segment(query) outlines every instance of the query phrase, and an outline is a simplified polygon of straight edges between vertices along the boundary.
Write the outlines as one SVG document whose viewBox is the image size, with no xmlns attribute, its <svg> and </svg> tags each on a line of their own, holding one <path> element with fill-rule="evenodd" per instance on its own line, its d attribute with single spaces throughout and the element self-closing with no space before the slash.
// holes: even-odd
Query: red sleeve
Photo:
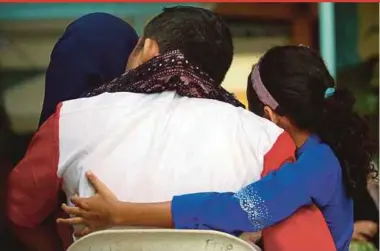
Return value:
<svg viewBox="0 0 380 251">
<path fill-rule="evenodd" d="M 264 229 L 262 233 L 265 251 L 268 251 L 336 251 L 335 245 L 329 229 L 323 215 L 317 207 L 314 205 L 308 207 L 304 207 L 300 209 L 294 214 L 285 220 L 271 227 Z M 269 152 L 265 155 L 264 162 L 264 168 L 262 176 L 266 175 L 270 172 L 280 168 L 283 163 L 295 160 L 294 155 L 296 148 L 290 136 L 284 131 L 279 137 Z"/>
<path fill-rule="evenodd" d="M 7 200 L 7 214 L 9 219 L 14 225 L 31 228 L 35 227 L 42 223 L 46 218 L 54 212 L 59 204 L 58 198 L 60 189 L 60 180 L 57 176 L 57 170 L 59 158 L 59 107 L 56 113 L 45 122 L 34 136 L 29 146 L 25 156 L 17 166 L 12 171 L 8 179 Z"/>
<path fill-rule="evenodd" d="M 296 146 L 288 133 L 283 132 L 277 139 L 272 147 L 267 153 L 264 157 L 264 167 L 263 171 L 261 175 L 262 177 L 266 176 L 270 172 L 278 169 L 287 162 L 292 162 L 295 160 L 294 155 L 296 150 Z"/>
</svg>

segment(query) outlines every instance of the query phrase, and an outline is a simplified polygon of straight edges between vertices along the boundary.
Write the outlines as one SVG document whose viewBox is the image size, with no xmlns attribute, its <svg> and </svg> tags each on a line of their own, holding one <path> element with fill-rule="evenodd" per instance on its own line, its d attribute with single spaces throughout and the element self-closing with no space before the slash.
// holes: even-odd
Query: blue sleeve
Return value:
<svg viewBox="0 0 380 251">
<path fill-rule="evenodd" d="M 176 227 L 181 229 L 185 228 L 198 229 L 215 229 L 230 233 L 241 231 L 246 232 L 259 231 L 285 219 L 295 213 L 299 208 L 313 203 L 313 194 L 317 193 L 323 196 L 324 191 L 329 191 L 328 187 L 321 187 L 324 178 L 321 174 L 322 172 L 316 167 L 321 165 L 317 161 L 312 164 L 314 159 L 305 156 L 294 163 L 289 163 L 284 165 L 277 171 L 270 173 L 262 179 L 245 187 L 236 193 L 200 193 L 178 196 L 174 197 L 172 203 L 172 214 L 174 223 Z"/>
<path fill-rule="evenodd" d="M 172 201 L 172 216 L 176 229 L 213 229 L 233 234 L 236 232 L 248 232 L 253 229 L 252 225 L 247 216 L 247 213 L 242 210 L 238 200 L 234 195 L 234 193 L 198 193 L 194 194 L 191 194 L 179 196 L 175 196 Z"/>
</svg>

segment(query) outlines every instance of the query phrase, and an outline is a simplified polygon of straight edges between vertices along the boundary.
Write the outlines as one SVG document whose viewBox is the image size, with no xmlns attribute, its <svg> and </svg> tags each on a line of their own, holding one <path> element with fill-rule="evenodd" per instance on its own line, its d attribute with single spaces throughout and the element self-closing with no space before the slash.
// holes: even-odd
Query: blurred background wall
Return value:
<svg viewBox="0 0 380 251">
<path fill-rule="evenodd" d="M 148 20 L 161 11 L 163 7 L 172 6 L 177 4 L 100 3 L 14 4 L 0 3 L 0 166 L 0 178 L 4 178 L 0 183 L 4 187 L 6 176 L 12 166 L 20 160 L 37 125 L 42 105 L 44 88 L 44 76 L 52 49 L 68 24 L 82 15 L 93 12 L 107 12 L 130 22 L 140 33 Z M 252 66 L 266 50 L 276 45 L 301 44 L 320 50 L 320 39 L 329 38 L 327 34 L 320 34 L 318 7 L 316 3 L 221 3 L 219 4 L 190 4 L 208 8 L 223 16 L 230 27 L 234 39 L 235 53 L 232 66 L 227 75 L 223 85 L 245 103 L 246 80 Z M 379 121 L 379 5 L 374 3 L 336 3 L 334 6 L 335 22 L 331 24 L 335 29 L 336 42 L 331 45 L 335 52 L 335 56 L 337 85 L 350 87 L 354 91 L 357 98 L 357 110 L 371 121 L 373 136 L 378 139 Z M 0 234 L 0 240 L 9 241 L 9 236 Z M 17 247 L 11 250 L 22 250 Z M 10 168 L 3 168 L 4 164 Z M 10 142 L 7 146 L 4 142 Z M 5 156 L 5 161 L 1 160 Z"/>
<path fill-rule="evenodd" d="M 10 119 L 13 131 L 21 133 L 33 131 L 36 127 L 43 96 L 44 73 L 49 61 L 49 56 L 55 43 L 68 24 L 76 18 L 84 14 L 92 12 L 107 12 L 125 19 L 141 31 L 147 21 L 164 7 L 172 4 L 101 3 L 93 4 L 71 3 L 73 4 L 0 4 L 0 72 L 1 76 L 0 93 L 0 103 L 6 111 Z M 213 10 L 223 16 L 231 27 L 235 45 L 235 55 L 233 64 L 223 84 L 229 90 L 237 95 L 245 103 L 245 88 L 247 74 L 263 52 L 275 45 L 294 44 L 304 44 L 318 49 L 320 36 L 318 29 L 318 9 L 316 3 L 281 3 L 273 4 L 251 3 L 222 3 L 218 4 L 197 4 Z M 355 89 L 359 99 L 358 109 L 364 113 L 375 113 L 378 100 L 378 68 L 379 40 L 378 33 L 379 9 L 377 4 L 357 3 L 335 3 L 336 56 L 338 76 L 338 83 Z"/>
<path fill-rule="evenodd" d="M 140 33 L 143 29 L 145 23 L 165 6 L 171 6 L 177 4 L 98 3 L 70 3 L 65 4 L 0 4 L 0 107 L 5 110 L 14 132 L 20 134 L 32 132 L 36 128 L 43 98 L 44 75 L 52 48 L 69 23 L 80 16 L 92 12 L 106 12 L 120 17 L 134 25 Z M 224 16 L 232 31 L 235 47 L 235 57 L 223 85 L 245 102 L 245 88 L 247 75 L 253 65 L 266 50 L 275 45 L 294 44 L 303 44 L 319 49 L 320 36 L 318 26 L 318 10 L 317 3 L 278 3 L 274 4 L 252 3 L 220 3 L 218 4 L 194 4 L 213 10 L 220 15 Z M 373 117 L 374 128 L 378 129 L 378 101 L 379 9 L 377 4 L 365 3 L 335 3 L 336 63 L 338 84 L 348 86 L 354 90 L 358 98 L 358 110 L 362 113 Z"/>
</svg>

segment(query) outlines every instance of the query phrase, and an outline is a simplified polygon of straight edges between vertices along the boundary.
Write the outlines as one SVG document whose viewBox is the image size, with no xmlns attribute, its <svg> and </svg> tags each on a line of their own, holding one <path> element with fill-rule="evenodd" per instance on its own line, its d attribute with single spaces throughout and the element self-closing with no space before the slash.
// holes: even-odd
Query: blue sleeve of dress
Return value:
<svg viewBox="0 0 380 251">
<path fill-rule="evenodd" d="M 320 184 L 320 172 L 313 174 L 314 167 L 310 167 L 310 159 L 304 158 L 300 159 L 295 163 L 289 163 L 284 165 L 277 171 L 270 173 L 262 179 L 245 187 L 235 194 L 233 193 L 200 193 L 178 196 L 174 197 L 172 201 L 172 216 L 176 228 L 204 229 L 204 228 L 220 230 L 225 232 L 232 233 L 240 231 L 245 232 L 259 231 L 289 217 L 298 209 L 303 206 L 312 204 L 312 191 L 315 187 L 316 183 Z M 320 188 L 322 194 L 324 189 L 329 188 Z M 309 169 L 306 164 L 309 164 Z"/>
</svg>

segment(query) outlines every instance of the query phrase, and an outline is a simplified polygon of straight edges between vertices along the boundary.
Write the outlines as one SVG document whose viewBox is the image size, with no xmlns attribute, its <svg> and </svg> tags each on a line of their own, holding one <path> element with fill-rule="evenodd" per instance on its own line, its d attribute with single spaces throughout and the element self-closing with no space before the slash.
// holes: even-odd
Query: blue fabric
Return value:
<svg viewBox="0 0 380 251">
<path fill-rule="evenodd" d="M 258 231 L 277 223 L 291 215 L 300 207 L 315 203 L 323 213 L 334 240 L 336 246 L 339 251 L 344 251 L 348 250 L 353 230 L 353 200 L 346 196 L 340 164 L 330 147 L 321 143 L 318 137 L 312 135 L 297 152 L 297 162 L 284 164 L 279 170 L 270 173 L 262 179 L 245 187 L 236 193 L 200 193 L 173 197 L 172 205 L 172 216 L 176 228 L 208 229 L 215 229 L 230 233 L 249 232 Z"/>
<path fill-rule="evenodd" d="M 327 88 L 325 92 L 325 99 L 326 99 L 332 96 L 335 92 L 336 91 L 334 87 L 329 87 L 331 88 Z"/>
<path fill-rule="evenodd" d="M 83 94 L 102 84 L 110 81 L 124 73 L 129 55 L 131 54 L 138 40 L 138 36 L 135 30 L 128 24 L 122 20 L 114 16 L 103 13 L 92 13 L 79 18 L 68 26 L 63 35 L 56 44 L 52 52 L 49 65 L 46 74 L 45 95 L 40 120 L 40 125 L 55 112 L 55 108 L 60 102 L 78 98 Z"/>
</svg>

